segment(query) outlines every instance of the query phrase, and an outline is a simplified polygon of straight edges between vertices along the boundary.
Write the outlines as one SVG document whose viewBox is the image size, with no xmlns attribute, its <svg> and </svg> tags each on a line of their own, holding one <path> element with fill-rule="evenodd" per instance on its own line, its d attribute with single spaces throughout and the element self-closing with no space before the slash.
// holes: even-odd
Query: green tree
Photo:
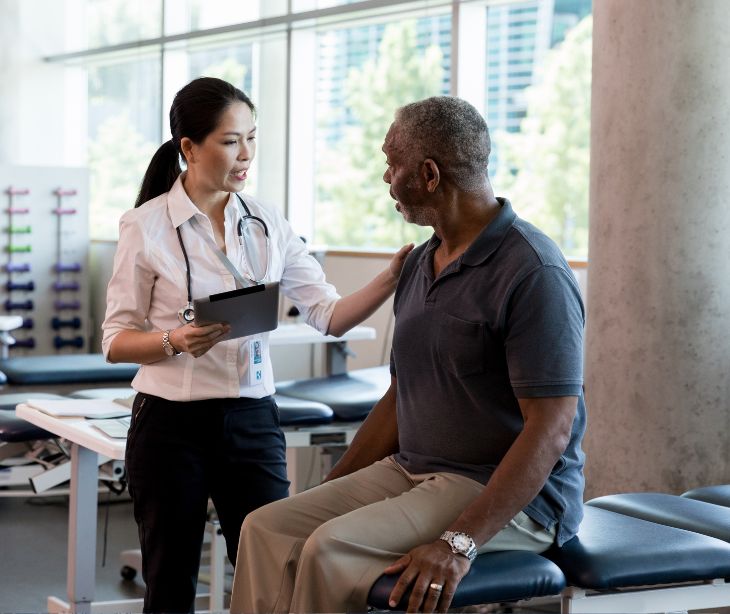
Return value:
<svg viewBox="0 0 730 614">
<path fill-rule="evenodd" d="M 346 83 L 347 107 L 356 123 L 346 129 L 342 140 L 336 147 L 318 151 L 317 219 L 321 221 L 317 226 L 316 242 L 356 246 L 392 247 L 411 241 L 420 242 L 430 235 L 430 231 L 405 223 L 396 209 L 382 178 L 385 168 L 385 158 L 381 146 L 396 109 L 406 103 L 440 93 L 442 81 L 441 50 L 434 44 L 421 53 L 417 48 L 415 20 L 387 25 L 375 60 L 366 61 L 362 68 L 351 70 Z"/>
<path fill-rule="evenodd" d="M 570 30 L 563 42 L 547 53 L 536 84 L 527 89 L 527 113 L 517 133 L 496 132 L 493 137 L 499 158 L 498 170 L 494 180 L 496 193 L 508 196 L 521 216 L 536 224 L 556 241 L 568 256 L 583 257 L 587 256 L 588 233 L 590 112 L 592 17 L 588 16 Z"/>
<path fill-rule="evenodd" d="M 123 114 L 106 119 L 99 127 L 96 140 L 89 144 L 90 188 L 90 221 L 93 238 L 117 239 L 118 221 L 123 212 L 133 207 L 145 171 L 157 147 L 154 143 L 147 142 L 135 128 L 127 114 Z"/>
</svg>

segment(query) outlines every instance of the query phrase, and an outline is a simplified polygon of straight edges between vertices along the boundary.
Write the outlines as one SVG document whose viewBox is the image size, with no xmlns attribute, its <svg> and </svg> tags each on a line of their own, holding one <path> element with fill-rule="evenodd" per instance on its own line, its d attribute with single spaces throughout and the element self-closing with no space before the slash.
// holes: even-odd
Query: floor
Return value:
<svg viewBox="0 0 730 614">
<path fill-rule="evenodd" d="M 25 614 L 47 612 L 47 598 L 50 594 L 66 601 L 67 538 L 69 509 L 67 495 L 24 497 L 6 497 L 0 487 L 0 614 Z M 144 598 L 144 586 L 140 573 L 132 580 L 124 580 L 121 575 L 120 552 L 138 547 L 137 529 L 133 517 L 132 504 L 127 494 L 117 495 L 100 491 L 97 524 L 97 556 L 95 601 Z M 233 567 L 227 562 L 225 579 L 226 591 L 231 590 Z M 198 586 L 198 593 L 207 593 L 208 587 L 202 580 Z M 201 573 L 207 572 L 207 560 L 204 552 Z"/>
<path fill-rule="evenodd" d="M 34 497 L 29 498 L 3 497 L 0 491 L 0 613 L 31 613 L 47 611 L 46 599 L 49 594 L 66 599 L 66 563 L 68 504 L 68 496 Z M 97 580 L 96 599 L 103 600 L 143 597 L 144 586 L 140 579 L 126 581 L 121 578 L 118 557 L 121 550 L 134 548 L 138 543 L 130 499 L 111 494 L 101 493 L 97 529 Z M 104 547 L 106 541 L 106 560 L 104 560 Z"/>
</svg>

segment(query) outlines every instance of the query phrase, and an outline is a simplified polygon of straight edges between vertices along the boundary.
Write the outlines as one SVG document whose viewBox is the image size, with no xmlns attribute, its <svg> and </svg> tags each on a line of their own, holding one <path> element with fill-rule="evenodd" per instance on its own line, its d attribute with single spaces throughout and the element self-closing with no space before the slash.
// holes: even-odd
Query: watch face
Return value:
<svg viewBox="0 0 730 614">
<path fill-rule="evenodd" d="M 466 552 L 470 549 L 472 540 L 466 535 L 462 533 L 456 533 L 452 539 L 453 546 L 457 549 L 462 552 Z"/>
</svg>

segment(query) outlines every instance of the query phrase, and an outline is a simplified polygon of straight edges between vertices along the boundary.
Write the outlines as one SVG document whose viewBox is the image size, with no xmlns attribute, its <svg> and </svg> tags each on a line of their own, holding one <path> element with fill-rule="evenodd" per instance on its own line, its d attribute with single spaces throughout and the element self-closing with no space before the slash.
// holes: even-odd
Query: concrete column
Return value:
<svg viewBox="0 0 730 614">
<path fill-rule="evenodd" d="M 589 416 L 586 449 L 587 497 L 616 492 L 651 490 L 678 493 L 695 486 L 730 482 L 730 17 L 727 0 L 601 0 L 594 3 L 590 224 L 586 366 L 586 392 Z"/>
</svg>

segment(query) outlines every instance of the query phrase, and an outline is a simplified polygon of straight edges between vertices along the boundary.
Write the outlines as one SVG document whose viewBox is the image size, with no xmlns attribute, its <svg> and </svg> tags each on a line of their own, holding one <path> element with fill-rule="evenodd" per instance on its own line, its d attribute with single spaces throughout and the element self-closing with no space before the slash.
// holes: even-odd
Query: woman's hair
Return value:
<svg viewBox="0 0 730 614">
<path fill-rule="evenodd" d="M 182 154 L 180 143 L 183 137 L 187 137 L 194 143 L 199 144 L 216 128 L 222 115 L 229 106 L 237 102 L 244 102 L 255 114 L 255 106 L 246 94 L 231 84 L 218 78 L 200 77 L 187 84 L 176 94 L 169 113 L 172 138 L 161 145 L 152 158 L 143 179 L 135 204 L 135 208 L 169 190 L 181 172 L 180 161 Z"/>
</svg>

